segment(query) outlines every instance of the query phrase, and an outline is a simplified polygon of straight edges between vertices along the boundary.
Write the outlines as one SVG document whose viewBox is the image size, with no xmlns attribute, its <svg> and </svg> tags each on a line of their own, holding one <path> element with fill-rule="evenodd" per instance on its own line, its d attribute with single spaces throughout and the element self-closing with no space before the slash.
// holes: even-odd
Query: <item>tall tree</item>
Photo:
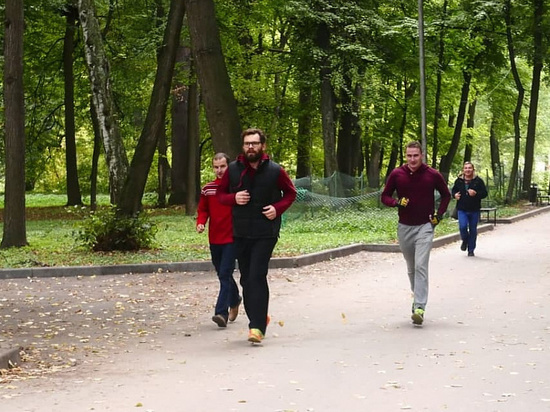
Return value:
<svg viewBox="0 0 550 412">
<path fill-rule="evenodd" d="M 500 155 L 499 140 L 497 136 L 495 114 L 493 113 L 491 121 L 489 141 L 490 145 L 490 158 L 492 174 L 494 183 L 497 188 L 498 193 L 502 193 L 503 178 L 502 173 Z"/>
<path fill-rule="evenodd" d="M 506 25 L 506 30 L 507 46 L 511 70 L 518 94 L 517 95 L 516 104 L 513 113 L 514 135 L 514 150 L 512 167 L 510 173 L 510 177 L 506 195 L 506 201 L 511 202 L 513 198 L 519 167 L 519 163 L 521 135 L 520 122 L 525 90 L 522 84 L 517 67 L 515 48 L 512 32 L 513 31 L 512 20 L 511 0 L 506 0 L 504 7 L 504 14 Z"/>
<path fill-rule="evenodd" d="M 5 5 L 4 62 L 4 96 L 5 118 L 5 199 L 3 233 L 1 248 L 20 247 L 27 245 L 26 232 L 25 197 L 25 120 L 24 97 L 23 68 L 23 51 L 24 19 L 23 0 L 6 0 Z"/>
<path fill-rule="evenodd" d="M 466 109 L 468 106 L 468 95 L 470 92 L 470 86 L 472 82 L 472 73 L 465 69 L 462 74 L 464 79 L 462 85 L 462 89 L 460 93 L 460 102 L 458 106 L 458 112 L 456 118 L 456 122 L 452 140 L 449 149 L 445 155 L 441 157 L 441 161 L 439 165 L 439 170 L 445 179 L 448 180 L 455 155 L 456 155 L 462 134 L 462 128 L 464 125 L 464 120 L 466 117 Z"/>
<path fill-rule="evenodd" d="M 438 49 L 437 54 L 438 55 L 436 71 L 436 81 L 434 105 L 433 136 L 431 165 L 435 168 L 436 166 L 439 153 L 439 122 L 442 117 L 441 103 L 442 85 L 442 81 L 443 73 L 446 67 L 445 52 L 445 39 L 447 14 L 448 0 L 444 0 L 442 7 L 441 18 L 441 25 L 439 28 Z"/>
<path fill-rule="evenodd" d="M 330 62 L 331 47 L 330 44 L 330 29 L 325 22 L 321 22 L 317 28 L 317 38 L 316 36 L 317 45 L 323 54 L 321 60 L 319 68 L 321 103 L 322 126 L 323 136 L 324 158 L 325 158 L 324 167 L 324 174 L 328 178 L 338 171 L 338 166 L 336 152 L 336 99 L 332 82 L 332 70 Z"/>
<path fill-rule="evenodd" d="M 214 0 L 185 0 L 192 47 L 203 101 L 215 152 L 225 152 L 231 157 L 235 157 L 241 150 L 241 125 L 236 102 L 222 51 L 214 4 Z"/>
<path fill-rule="evenodd" d="M 199 93 L 197 83 L 192 83 L 189 88 L 189 98 L 187 118 L 188 118 L 188 128 L 187 149 L 188 157 L 186 179 L 186 184 L 187 190 L 186 197 L 185 208 L 186 215 L 193 216 L 196 212 L 198 204 L 198 200 L 200 195 L 200 149 L 199 108 Z"/>
<path fill-rule="evenodd" d="M 91 167 L 90 176 L 90 206 L 91 210 L 96 210 L 97 206 L 97 184 L 99 159 L 102 151 L 100 128 L 97 115 L 95 112 L 95 108 L 94 104 L 90 100 L 90 115 L 93 131 L 93 147 Z"/>
<path fill-rule="evenodd" d="M 171 0 L 167 23 L 165 28 L 163 42 L 159 52 L 157 71 L 145 123 L 132 159 L 130 170 L 122 191 L 122 195 L 118 205 L 119 213 L 124 216 L 133 216 L 141 211 L 141 202 L 148 176 L 160 134 L 164 132 L 166 112 L 174 70 L 176 52 L 178 48 L 185 10 L 184 2 L 177 0 Z"/>
<path fill-rule="evenodd" d="M 168 159 L 168 149 L 166 132 L 163 128 L 158 137 L 158 146 L 157 144 L 158 152 L 157 168 L 158 182 L 158 194 L 157 207 L 161 208 L 165 208 L 167 203 L 166 198 L 168 190 L 169 172 L 170 167 Z M 157 13 L 156 17 L 157 23 L 157 28 L 160 28 L 161 24 L 165 19 L 165 9 L 162 0 L 156 0 L 156 5 Z M 157 60 L 158 62 L 158 55 Z"/>
<path fill-rule="evenodd" d="M 451 143 L 447 152 L 441 159 L 439 170 L 447 181 L 449 178 L 451 167 L 459 146 L 463 126 L 466 115 L 466 111 L 468 104 L 468 98 L 472 77 L 472 73 L 468 70 L 463 70 L 463 81 L 455 127 Z"/>
<path fill-rule="evenodd" d="M 466 135 L 466 139 L 464 155 L 463 161 L 471 161 L 472 157 L 473 145 L 473 140 L 475 121 L 475 114 L 477 102 L 476 98 L 469 102 L 467 121 L 466 126 L 467 130 Z"/>
<path fill-rule="evenodd" d="M 301 82 L 299 89 L 299 95 L 298 99 L 299 103 L 299 112 L 297 115 L 298 126 L 297 137 L 297 155 L 296 178 L 311 176 L 312 170 L 311 171 L 312 121 L 312 112 L 311 108 L 312 104 L 312 92 L 311 85 L 305 82 Z"/>
<path fill-rule="evenodd" d="M 358 119 L 359 109 L 359 103 L 361 99 L 362 87 L 357 83 L 352 85 L 352 80 L 348 73 L 344 77 L 345 87 L 342 87 L 340 95 L 341 107 L 340 124 L 338 136 L 337 159 L 340 171 L 351 176 L 356 176 L 361 174 L 363 169 L 363 162 L 361 146 L 361 130 Z"/>
<path fill-rule="evenodd" d="M 380 140 L 376 139 L 372 139 L 369 149 L 369 153 L 367 165 L 367 169 L 368 183 L 369 187 L 377 189 L 381 187 L 380 178 L 380 169 L 382 154 L 382 146 Z"/>
<path fill-rule="evenodd" d="M 545 17 L 545 0 L 533 0 L 534 11 L 533 38 L 533 64 L 529 110 L 529 114 L 526 139 L 523 187 L 523 191 L 527 192 L 531 183 L 534 159 L 538 106 L 540 90 L 541 76 L 544 58 L 547 48 L 545 45 L 544 36 L 549 34 L 544 32 L 543 27 L 543 20 Z"/>
<path fill-rule="evenodd" d="M 78 9 L 75 2 L 66 4 L 63 10 L 66 20 L 66 24 L 64 40 L 63 55 L 64 95 L 65 121 L 65 149 L 67 192 L 67 206 L 81 205 L 82 201 L 78 174 L 75 129 L 74 82 L 73 63 L 75 44 L 76 23 L 78 19 Z"/>
<path fill-rule="evenodd" d="M 184 205 L 186 200 L 187 187 L 186 180 L 188 170 L 189 158 L 188 146 L 189 134 L 189 125 L 188 110 L 190 98 L 190 75 L 192 63 L 191 54 L 191 48 L 184 46 L 179 46 L 176 56 L 177 63 L 175 68 L 174 81 L 172 93 L 171 116 L 171 151 L 172 155 L 171 174 L 171 193 L 169 199 L 169 204 L 174 205 Z"/>
<path fill-rule="evenodd" d="M 118 204 L 121 198 L 125 180 L 128 174 L 128 161 L 123 141 L 118 128 L 111 88 L 109 72 L 109 64 L 105 53 L 102 36 L 96 14 L 94 0 L 78 0 L 79 17 L 84 37 L 84 47 L 92 91 L 92 99 L 106 156 L 109 172 L 110 197 L 112 204 Z"/>
</svg>

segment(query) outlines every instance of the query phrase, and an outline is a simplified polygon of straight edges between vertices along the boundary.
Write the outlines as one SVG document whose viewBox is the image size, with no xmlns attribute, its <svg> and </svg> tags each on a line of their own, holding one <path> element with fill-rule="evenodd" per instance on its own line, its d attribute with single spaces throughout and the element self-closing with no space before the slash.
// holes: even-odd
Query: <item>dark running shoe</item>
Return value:
<svg viewBox="0 0 550 412">
<path fill-rule="evenodd" d="M 218 325 L 220 327 L 225 327 L 227 326 L 227 322 L 226 318 L 221 315 L 217 314 L 219 315 L 215 315 L 212 317 L 212 321 Z"/>
<path fill-rule="evenodd" d="M 460 248 L 462 251 L 466 251 L 467 247 L 467 243 L 466 241 L 462 241 Z"/>
</svg>

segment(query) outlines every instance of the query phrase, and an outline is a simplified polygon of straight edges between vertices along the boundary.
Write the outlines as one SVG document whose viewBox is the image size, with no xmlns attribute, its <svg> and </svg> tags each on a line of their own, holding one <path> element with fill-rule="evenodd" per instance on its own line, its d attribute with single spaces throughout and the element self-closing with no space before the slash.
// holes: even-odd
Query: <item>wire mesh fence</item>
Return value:
<svg viewBox="0 0 550 412">
<path fill-rule="evenodd" d="M 363 176 L 354 177 L 341 173 L 336 173 L 326 178 L 310 176 L 294 180 L 297 191 L 297 197 L 295 203 L 287 212 L 287 219 L 306 219 L 330 217 L 338 221 L 350 220 L 350 214 L 361 212 L 361 219 L 390 220 L 395 221 L 395 210 L 385 207 L 380 200 L 381 189 L 375 188 L 369 188 Z"/>
<path fill-rule="evenodd" d="M 336 172 L 329 177 L 321 177 L 309 176 L 293 180 L 298 192 L 296 201 L 288 212 L 287 219 L 312 218 L 319 216 L 346 214 L 360 211 L 365 219 L 373 216 L 377 219 L 395 219 L 396 210 L 384 206 L 380 201 L 381 188 L 369 188 L 365 175 L 357 176 L 351 176 L 340 172 Z M 489 195 L 483 202 L 484 206 L 495 206 L 503 203 L 506 196 L 505 190 L 509 184 L 503 176 L 491 177 L 487 170 L 480 175 L 484 179 Z M 518 178 L 513 195 L 512 203 L 525 196 L 521 191 L 522 180 Z M 455 178 L 449 178 L 449 189 L 453 185 Z M 454 206 L 454 199 L 447 209 L 451 210 Z M 435 192 L 436 202 L 440 194 Z"/>
</svg>

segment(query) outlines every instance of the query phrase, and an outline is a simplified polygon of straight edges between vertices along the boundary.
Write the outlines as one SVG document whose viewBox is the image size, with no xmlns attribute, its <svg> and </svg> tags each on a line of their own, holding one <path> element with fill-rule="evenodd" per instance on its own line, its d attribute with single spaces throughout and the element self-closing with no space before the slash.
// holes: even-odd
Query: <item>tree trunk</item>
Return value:
<svg viewBox="0 0 550 412">
<path fill-rule="evenodd" d="M 158 196 L 157 199 L 157 208 L 165 208 L 167 204 L 166 200 L 168 189 L 168 179 L 170 166 L 168 161 L 167 150 L 167 135 L 163 127 L 159 135 L 157 149 L 158 152 L 157 169 L 158 186 L 157 191 Z M 157 17 L 157 29 L 162 25 L 159 23 L 165 19 L 165 11 L 162 0 L 156 0 Z M 160 63 L 157 55 L 157 64 Z"/>
<path fill-rule="evenodd" d="M 101 137 L 99 129 L 99 125 L 97 120 L 97 116 L 95 113 L 95 109 L 93 103 L 90 104 L 91 110 L 91 118 L 94 134 L 92 161 L 90 176 L 90 207 L 92 211 L 95 211 L 97 207 L 97 186 L 98 168 L 99 160 L 102 148 L 101 145 Z"/>
<path fill-rule="evenodd" d="M 386 174 L 384 180 L 386 182 L 392 170 L 394 170 L 397 166 L 397 162 L 398 156 L 400 160 L 399 164 L 402 165 L 403 163 L 403 156 L 399 156 L 399 153 L 401 149 L 402 145 L 401 145 L 400 141 L 399 142 L 394 138 L 392 142 L 390 154 L 388 162 L 388 166 L 386 170 Z"/>
<path fill-rule="evenodd" d="M 472 76 L 470 72 L 464 70 L 463 75 L 463 80 L 464 78 L 460 99 L 460 104 L 456 119 L 456 123 L 451 144 L 446 154 L 442 158 L 440 164 L 440 172 L 447 182 L 449 177 L 451 167 L 455 156 L 457 152 L 460 141 L 463 124 L 465 118 L 469 92 Z"/>
<path fill-rule="evenodd" d="M 324 171 L 325 177 L 333 177 L 337 179 L 336 173 L 338 169 L 336 154 L 335 117 L 335 100 L 328 67 L 321 69 L 321 107 L 322 123 L 323 137 L 324 159 Z M 340 186 L 338 183 L 330 184 L 329 190 L 332 196 L 338 196 L 337 190 Z"/>
<path fill-rule="evenodd" d="M 490 129 L 490 149 L 491 167 L 493 178 L 494 184 L 497 188 L 497 192 L 501 194 L 501 190 L 503 186 L 503 180 L 501 164 L 499 148 L 499 142 L 496 133 L 496 124 L 495 115 L 493 112 Z"/>
<path fill-rule="evenodd" d="M 186 181 L 189 159 L 188 145 L 189 133 L 189 121 L 188 117 L 189 111 L 189 92 L 190 86 L 184 81 L 177 81 L 173 88 L 172 95 L 172 110 L 171 114 L 172 120 L 171 150 L 172 154 L 172 162 L 170 175 L 171 179 L 171 192 L 169 200 L 169 205 L 185 205 L 187 188 Z M 191 50 L 189 47 L 179 46 L 176 59 L 179 64 L 175 68 L 176 73 L 174 77 L 179 79 L 180 75 L 187 77 L 192 68 L 191 55 Z"/>
<path fill-rule="evenodd" d="M 187 150 L 189 157 L 186 184 L 187 188 L 186 201 L 186 215 L 191 216 L 195 215 L 197 208 L 200 191 L 200 147 L 199 143 L 200 139 L 199 116 L 199 95 L 198 86 L 195 84 L 189 88 L 188 123 L 188 143 Z"/>
<path fill-rule="evenodd" d="M 527 127 L 527 131 L 525 149 L 525 161 L 524 168 L 523 191 L 527 193 L 531 184 L 534 159 L 534 155 L 536 135 L 536 128 L 541 77 L 544 55 L 545 53 L 543 43 L 543 31 L 542 24 L 544 16 L 544 0 L 533 0 L 534 10 L 533 41 L 534 45 L 533 60 L 533 69 L 529 109 L 529 115 Z"/>
<path fill-rule="evenodd" d="M 380 180 L 380 176 L 381 144 L 378 139 L 373 139 L 371 143 L 369 154 L 368 167 L 367 173 L 368 175 L 368 184 L 370 188 L 376 188 L 376 189 L 381 187 Z"/>
<path fill-rule="evenodd" d="M 361 96 L 361 89 L 358 85 L 354 87 L 349 76 L 343 76 L 347 86 L 341 90 L 341 103 L 342 109 L 341 111 L 337 150 L 337 160 L 339 171 L 352 176 L 357 176 L 361 173 L 362 169 L 361 133 L 357 116 L 358 110 L 358 100 Z"/>
<path fill-rule="evenodd" d="M 82 205 L 82 200 L 79 182 L 77 162 L 77 156 L 75 132 L 74 90 L 73 58 L 75 42 L 76 24 L 78 17 L 78 10 L 75 4 L 67 4 L 65 9 L 66 17 L 66 27 L 64 40 L 63 57 L 65 125 L 65 140 L 66 146 L 65 150 L 66 168 L 67 194 L 67 206 Z"/>
<path fill-rule="evenodd" d="M 361 110 L 361 102 L 363 95 L 363 87 L 357 82 L 354 89 L 354 99 L 352 105 L 352 109 L 354 114 L 352 119 L 353 139 L 352 143 L 354 146 L 354 152 L 352 158 L 353 163 L 355 164 L 357 177 L 358 176 L 362 175 L 365 169 L 365 161 L 362 149 L 362 129 L 358 115 Z"/>
<path fill-rule="evenodd" d="M 123 188 L 123 192 L 119 204 L 119 214 L 123 216 L 133 216 L 140 212 L 142 199 L 149 172 L 157 145 L 160 134 L 164 133 L 167 103 L 170 93 L 175 61 L 176 51 L 178 47 L 185 9 L 183 1 L 172 0 L 163 39 L 163 43 L 159 53 L 157 71 L 145 123 L 133 156 L 129 173 Z"/>
<path fill-rule="evenodd" d="M 128 161 L 123 142 L 116 121 L 115 111 L 111 91 L 109 75 L 109 64 L 104 50 L 103 41 L 98 22 L 95 13 L 94 0 L 78 0 L 79 12 L 79 17 L 83 32 L 86 61 L 88 68 L 92 91 L 92 99 L 95 109 L 108 165 L 111 203 L 118 204 L 121 197 L 124 183 L 128 173 Z"/>
<path fill-rule="evenodd" d="M 473 131 L 475 124 L 475 114 L 477 99 L 470 102 L 468 110 L 466 140 L 464 156 L 463 162 L 471 161 L 473 148 L 472 143 L 473 135 Z"/>
<path fill-rule="evenodd" d="M 352 101 L 350 87 L 350 78 L 344 75 L 346 86 L 340 89 L 340 118 L 337 145 L 337 162 L 339 171 L 348 175 L 354 175 L 354 165 L 352 159 L 352 152 L 355 148 L 352 143 L 353 135 L 352 125 L 353 119 L 352 106 L 351 108 Z"/>
<path fill-rule="evenodd" d="M 240 134 L 241 126 L 236 101 L 234 96 L 222 51 L 213 0 L 185 0 L 186 5 L 191 42 L 203 101 L 215 152 L 223 152 L 233 158 L 242 151 Z"/>
<path fill-rule="evenodd" d="M 157 207 L 161 208 L 165 208 L 167 204 L 166 200 L 168 191 L 168 179 L 170 166 L 169 165 L 167 154 L 167 147 L 166 134 L 162 132 L 158 143 L 158 162 L 157 166 L 158 178 L 158 192 Z"/>
<path fill-rule="evenodd" d="M 517 68 L 515 60 L 515 50 L 512 35 L 511 12 L 511 0 L 506 0 L 504 9 L 505 13 L 507 45 L 510 62 L 510 65 L 518 94 L 516 101 L 516 105 L 513 113 L 514 133 L 514 153 L 512 167 L 510 173 L 510 178 L 506 196 L 506 202 L 510 203 L 513 199 L 513 195 L 517 178 L 519 166 L 519 161 L 521 142 L 521 134 L 520 125 L 521 111 L 525 92 Z"/>
<path fill-rule="evenodd" d="M 318 28 L 316 41 L 321 50 L 325 51 L 325 55 L 321 64 L 319 73 L 321 85 L 321 109 L 324 157 L 324 171 L 325 177 L 335 177 L 330 181 L 332 182 L 329 186 L 329 191 L 332 196 L 338 196 L 337 191 L 342 187 L 338 183 L 338 177 L 335 173 L 338 171 L 338 167 L 336 153 L 336 146 L 335 111 L 336 105 L 333 87 L 331 82 L 332 72 L 328 56 L 330 55 L 330 36 L 329 29 L 325 24 L 321 24 Z"/>
<path fill-rule="evenodd" d="M 4 70 L 3 87 L 5 118 L 5 194 L 3 218 L 3 236 L 1 244 L 1 248 L 20 247 L 27 245 L 26 232 L 25 193 L 25 118 L 23 72 L 23 47 L 24 21 L 23 0 L 6 0 L 5 4 L 4 37 Z"/>
<path fill-rule="evenodd" d="M 299 111 L 297 117 L 298 124 L 297 147 L 297 159 L 296 178 L 311 176 L 311 155 L 312 133 L 312 113 L 311 109 L 312 101 L 312 89 L 310 84 L 304 84 L 306 83 L 300 85 L 299 94 Z"/>
<path fill-rule="evenodd" d="M 446 65 L 444 62 L 445 42 L 445 25 L 442 25 L 439 33 L 438 58 L 435 93 L 434 115 L 433 132 L 432 157 L 431 165 L 435 168 L 437 164 L 437 160 L 439 152 L 439 122 L 442 117 L 441 107 L 442 79 L 444 69 Z M 443 12 L 442 11 L 441 21 L 446 21 L 447 17 L 447 10 L 448 0 L 444 0 L 442 8 Z"/>
<path fill-rule="evenodd" d="M 394 140 L 392 143 L 392 150 L 390 155 L 390 159 L 389 163 L 388 172 L 385 181 L 389 177 L 389 173 L 395 168 L 397 164 L 397 159 L 399 155 L 400 165 L 403 164 L 403 152 L 405 132 L 407 123 L 408 109 L 410 99 L 415 95 L 416 87 L 413 82 L 410 85 L 406 78 L 403 82 L 404 98 L 404 103 L 402 109 L 402 116 L 398 134 L 398 141 Z"/>
</svg>

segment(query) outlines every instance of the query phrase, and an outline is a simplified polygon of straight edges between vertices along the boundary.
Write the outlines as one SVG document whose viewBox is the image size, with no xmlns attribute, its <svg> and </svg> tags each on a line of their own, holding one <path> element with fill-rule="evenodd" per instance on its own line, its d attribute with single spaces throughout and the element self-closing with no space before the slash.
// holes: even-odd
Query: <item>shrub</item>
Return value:
<svg viewBox="0 0 550 412">
<path fill-rule="evenodd" d="M 93 212 L 85 219 L 78 224 L 79 228 L 76 237 L 78 242 L 94 251 L 133 251 L 151 248 L 157 229 L 156 225 L 152 223 L 149 217 L 142 212 L 138 216 L 132 217 L 121 217 L 116 214 L 116 209 L 112 207 Z"/>
</svg>

